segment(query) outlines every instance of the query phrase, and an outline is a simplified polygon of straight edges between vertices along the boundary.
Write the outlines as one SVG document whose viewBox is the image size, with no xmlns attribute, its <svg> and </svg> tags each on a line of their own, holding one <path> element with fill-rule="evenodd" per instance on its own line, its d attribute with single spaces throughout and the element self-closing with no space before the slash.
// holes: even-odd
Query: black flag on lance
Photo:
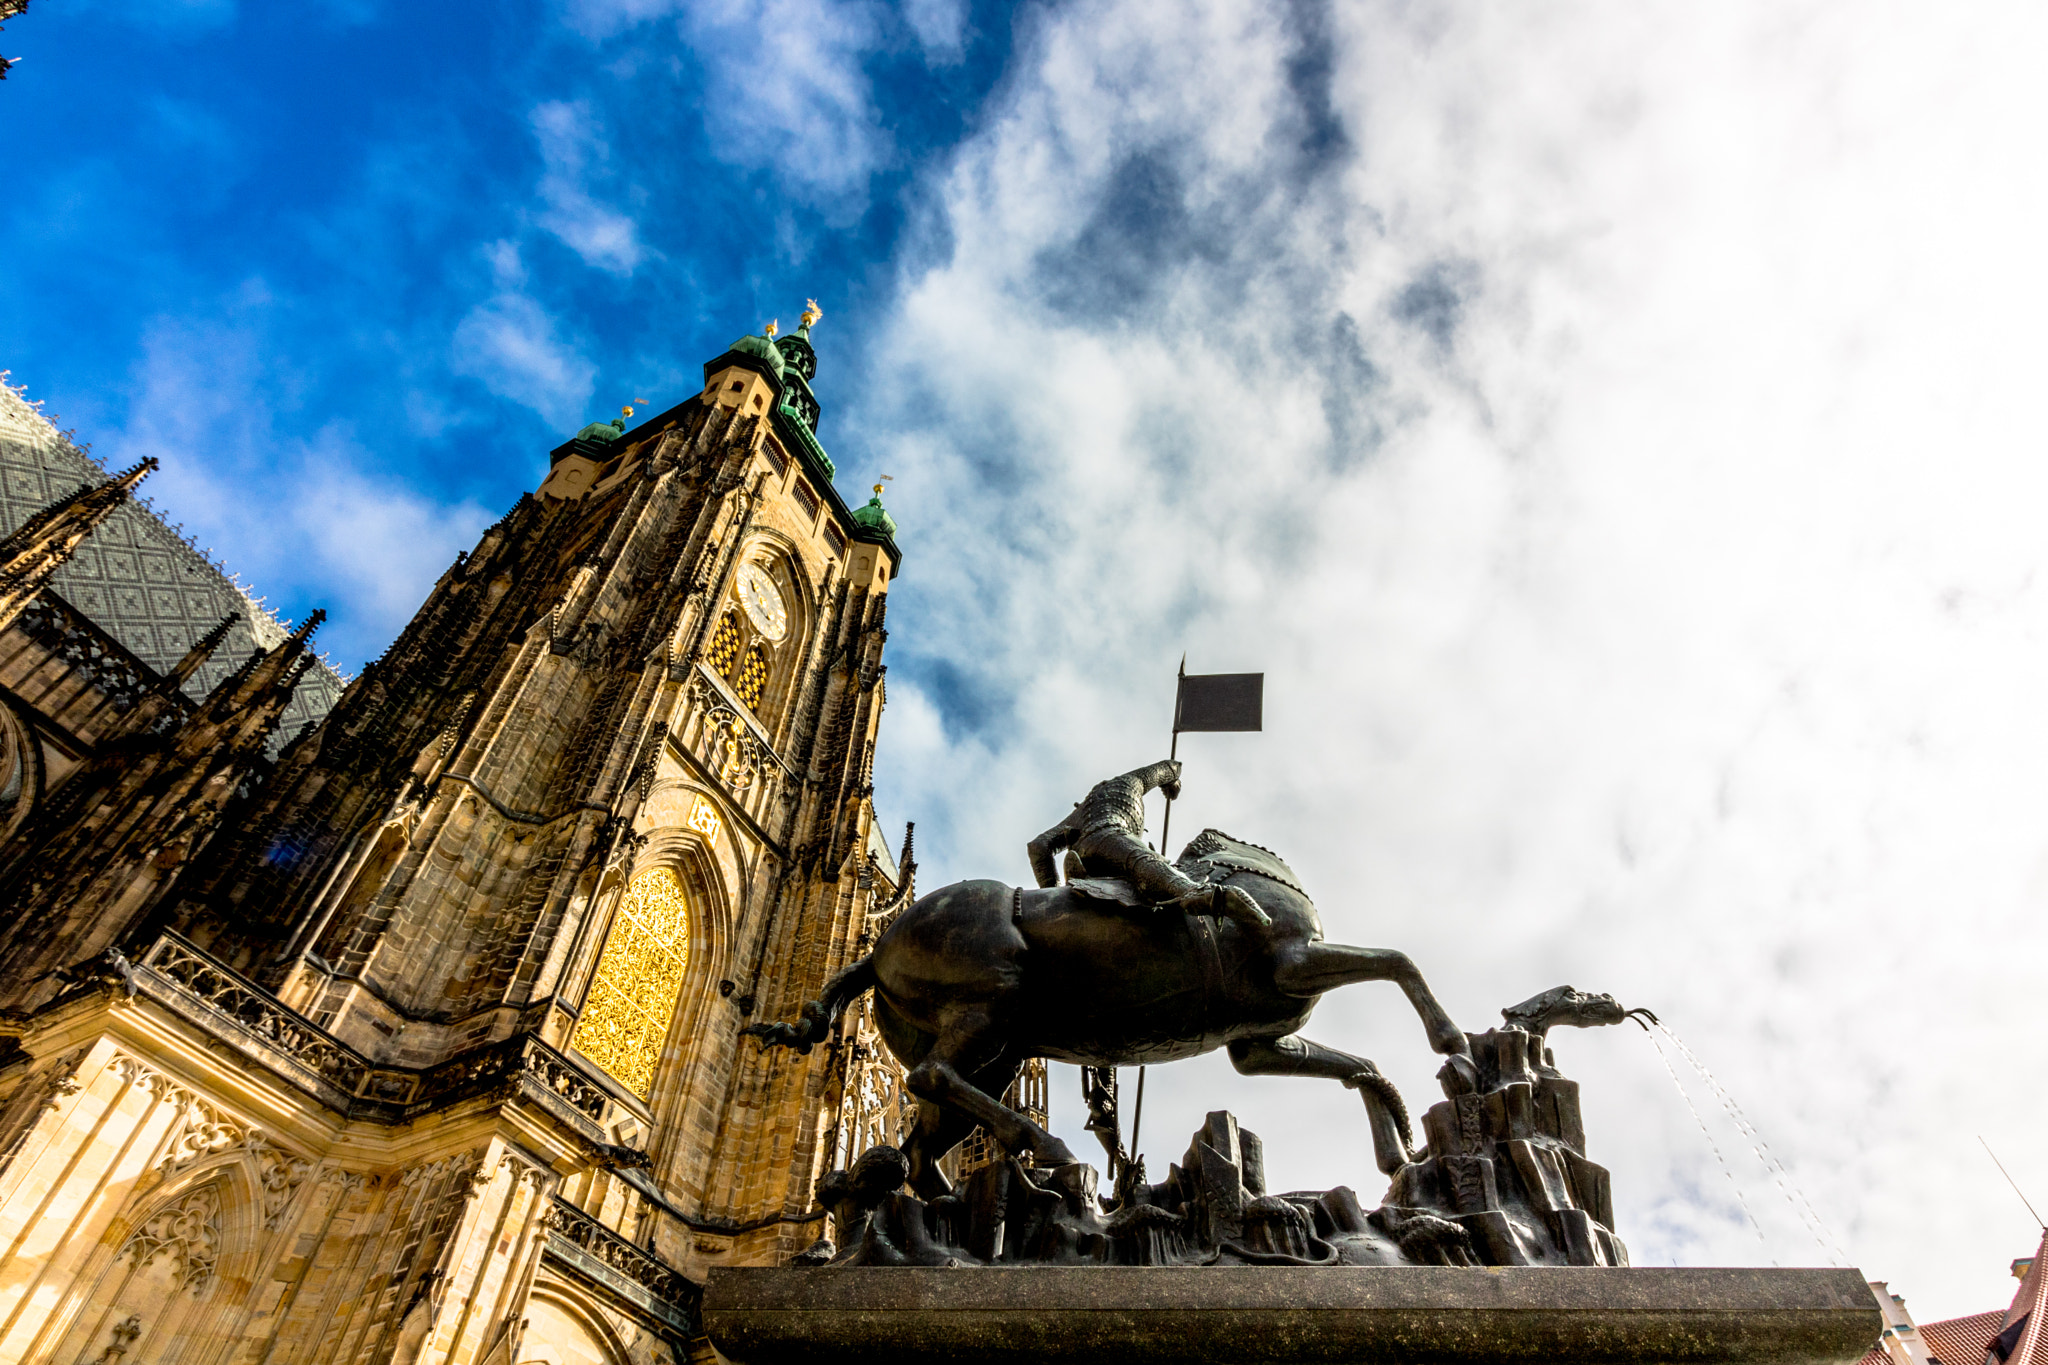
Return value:
<svg viewBox="0 0 2048 1365">
<path fill-rule="evenodd" d="M 1184 656 L 1179 673 L 1170 756 L 1177 759 L 1178 736 L 1184 732 L 1262 731 L 1263 673 L 1186 675 Z M 1143 1168 L 1138 1158 L 1146 1068 L 1140 1067 L 1129 1157 L 1112 1174 L 1121 1191 L 1126 1179 Z M 1160 853 L 1166 854 L 1173 798 L 1167 796 L 1161 828 Z M 1113 1112 L 1117 1108 L 1115 1070 L 1109 1067 L 1099 1074 L 1106 1075 L 1107 1104 Z M 1088 1074 L 1095 1069 L 1085 1068 L 1084 1089 L 1089 1083 Z M 1117 1136 L 1117 1151 L 1123 1151 L 1120 1132 Z"/>
<path fill-rule="evenodd" d="M 1262 731 L 1263 673 L 1188 675 L 1182 673 L 1180 677 L 1173 732 Z"/>
</svg>

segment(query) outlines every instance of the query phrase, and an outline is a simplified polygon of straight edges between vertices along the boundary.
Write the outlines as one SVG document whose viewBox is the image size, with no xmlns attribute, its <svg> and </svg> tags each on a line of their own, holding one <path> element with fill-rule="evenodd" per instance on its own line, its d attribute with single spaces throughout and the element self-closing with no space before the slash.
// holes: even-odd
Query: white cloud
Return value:
<svg viewBox="0 0 2048 1365">
<path fill-rule="evenodd" d="M 704 119 L 712 155 L 727 165 L 774 174 L 788 195 L 840 217 L 856 216 L 865 206 L 869 177 L 891 156 L 892 144 L 875 103 L 864 63 L 899 31 L 889 10 L 875 0 L 565 0 L 569 23 L 592 40 L 675 15 L 676 34 L 698 55 L 705 85 L 691 100 Z M 941 52 L 960 27 L 948 20 L 946 0 L 925 0 L 907 20 L 929 50 Z"/>
<path fill-rule="evenodd" d="M 871 4 L 838 0 L 705 0 L 685 7 L 680 27 L 687 41 L 703 56 L 710 81 L 702 105 L 713 154 L 733 165 L 769 169 L 808 198 L 827 204 L 837 201 L 864 202 L 867 178 L 890 152 L 862 62 L 881 40 L 881 12 Z"/>
<path fill-rule="evenodd" d="M 902 18 L 914 35 L 928 63 L 936 67 L 959 63 L 963 52 L 968 17 L 966 0 L 902 0 L 901 9 Z"/>
<path fill-rule="evenodd" d="M 558 336 L 555 320 L 532 297 L 504 291 L 470 309 L 453 333 L 451 362 L 454 372 L 480 380 L 490 392 L 533 409 L 558 428 L 575 424 L 593 389 L 596 368 L 573 345 Z"/>
<path fill-rule="evenodd" d="M 538 223 L 579 254 L 587 264 L 620 276 L 630 276 L 644 255 L 635 220 L 593 197 L 586 185 L 591 178 L 607 172 L 610 152 L 587 102 L 548 101 L 537 106 L 529 117 L 546 167 L 538 187 L 544 207 Z"/>
<path fill-rule="evenodd" d="M 318 605 L 331 611 L 319 643 L 346 670 L 376 656 L 407 622 L 457 550 L 471 545 L 493 515 L 470 501 L 443 503 L 410 490 L 377 463 L 350 430 L 332 424 L 305 441 L 279 434 L 274 414 L 292 405 L 293 377 L 275 370 L 275 354 L 264 338 L 260 290 L 244 289 L 240 308 L 213 322 L 161 321 L 151 330 L 137 371 L 127 426 L 104 434 L 96 453 L 119 466 L 153 454 L 163 463 L 145 490 L 159 511 L 288 616 Z"/>
<path fill-rule="evenodd" d="M 2048 934 L 2048 735 L 2035 716 L 2048 682 L 2038 387 L 2043 195 L 2026 140 L 2045 112 L 2013 11 L 1993 25 L 1901 6 L 1550 7 L 1541 12 L 1193 5 L 1170 26 L 1145 6 L 1099 0 L 1050 11 L 941 189 L 953 257 L 906 286 L 875 370 L 892 378 L 848 418 L 893 473 L 907 559 L 891 621 L 896 667 L 878 780 L 889 817 L 919 820 L 927 889 L 956 876 L 1026 876 L 1020 844 L 1100 777 L 1164 752 L 1173 668 L 1269 670 L 1267 734 L 1191 737 L 1177 837 L 1212 823 L 1281 848 L 1320 897 L 1331 937 L 1409 949 L 1468 1027 L 1560 980 L 1659 1009 L 1738 1096 L 1858 1264 L 1911 1296 L 1922 1319 L 2002 1305 L 2004 1261 L 2036 1238 L 1970 1134 L 2026 1152 L 2048 1105 L 2020 1076 Z M 1584 1084 L 1595 1158 L 1613 1167 L 1622 1234 L 1646 1264 L 1828 1259 L 1731 1131 L 1716 1133 L 1766 1235 L 1760 1244 L 1648 1040 L 1613 1030 L 1557 1039 L 1561 1063 Z M 1153 1072 L 1145 1125 L 1155 1157 L 1175 1154 L 1206 1109 L 1228 1105 L 1264 1134 L 1276 1183 L 1376 1189 L 1356 1100 L 1334 1086 L 1236 1078 L 1217 1058 Z M 1329 997 L 1309 1034 L 1375 1056 L 1418 1105 L 1432 1098 L 1432 1062 L 1398 992 L 1362 989 Z M 1080 1142 L 1070 1077 L 1055 1084 L 1062 1128 Z"/>
</svg>

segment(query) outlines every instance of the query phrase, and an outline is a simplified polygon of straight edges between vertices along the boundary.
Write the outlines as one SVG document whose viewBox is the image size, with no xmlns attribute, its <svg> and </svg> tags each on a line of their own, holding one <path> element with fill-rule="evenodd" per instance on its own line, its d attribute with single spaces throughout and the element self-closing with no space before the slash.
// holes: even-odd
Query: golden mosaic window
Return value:
<svg viewBox="0 0 2048 1365">
<path fill-rule="evenodd" d="M 663 1045 L 687 972 L 690 924 L 688 904 L 679 879 L 672 870 L 657 867 L 635 876 L 622 897 L 570 1045 L 643 1099 L 649 1098 Z"/>
<path fill-rule="evenodd" d="M 741 633 L 737 612 L 728 611 L 721 621 L 706 653 L 706 658 L 712 668 L 721 675 L 729 678 L 738 655 L 741 642 Z"/>
<path fill-rule="evenodd" d="M 769 666 L 765 650 L 757 643 L 748 650 L 743 664 L 735 681 L 735 692 L 739 700 L 750 709 L 758 709 L 769 674 Z"/>
</svg>

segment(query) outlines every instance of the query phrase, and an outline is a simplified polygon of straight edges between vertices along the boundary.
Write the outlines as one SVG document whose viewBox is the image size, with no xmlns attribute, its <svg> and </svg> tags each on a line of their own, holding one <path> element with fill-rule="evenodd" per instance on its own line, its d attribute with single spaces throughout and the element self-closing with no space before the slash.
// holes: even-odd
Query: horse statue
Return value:
<svg viewBox="0 0 2048 1365">
<path fill-rule="evenodd" d="M 1009 1154 L 1030 1153 L 1040 1167 L 1072 1165 L 1077 1159 L 1059 1138 L 1000 1100 L 1027 1059 L 1036 1056 L 1098 1068 L 1163 1063 L 1224 1048 L 1240 1074 L 1324 1077 L 1345 1084 L 1363 1095 L 1379 1168 L 1390 1175 L 1411 1161 L 1412 1132 L 1400 1097 L 1369 1060 L 1310 1041 L 1299 1035 L 1322 993 L 1359 981 L 1394 981 L 1419 1014 L 1431 1048 L 1469 1072 L 1469 1043 L 1404 952 L 1325 942 L 1316 907 L 1287 864 L 1273 852 L 1208 828 L 1188 844 L 1175 865 L 1191 878 L 1247 892 L 1272 921 L 1263 931 L 1233 921 L 1102 899 L 1099 883 L 1024 889 L 985 879 L 957 882 L 927 894 L 895 915 L 868 954 L 833 977 L 795 1023 L 755 1024 L 743 1032 L 803 1052 L 824 1040 L 845 1008 L 872 989 L 877 1029 L 907 1072 L 905 1088 L 920 1101 L 913 1131 L 902 1145 L 912 1189 L 929 1200 L 948 1193 L 938 1162 L 981 1124 Z"/>
</svg>

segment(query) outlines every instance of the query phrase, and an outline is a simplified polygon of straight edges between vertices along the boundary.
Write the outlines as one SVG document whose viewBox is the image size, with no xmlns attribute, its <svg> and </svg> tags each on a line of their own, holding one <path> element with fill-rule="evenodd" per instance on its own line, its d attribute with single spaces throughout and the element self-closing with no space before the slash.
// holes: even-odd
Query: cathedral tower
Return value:
<svg viewBox="0 0 2048 1365">
<path fill-rule="evenodd" d="M 203 852 L 129 889 L 103 888 L 93 933 L 37 945 L 33 972 L 0 955 L 12 1051 L 0 1059 L 0 1274 L 0 1362 L 125 1351 L 124 1361 L 666 1360 L 692 1352 L 694 1283 L 708 1265 L 781 1260 L 823 1231 L 810 1194 L 833 1148 L 844 1074 L 838 1050 L 764 1053 L 738 1035 L 750 1017 L 787 1017 L 862 948 L 863 925 L 904 879 L 873 827 L 871 772 L 882 701 L 885 602 L 901 560 L 881 497 L 849 509 L 819 441 L 811 311 L 794 337 L 746 336 L 706 366 L 704 390 L 646 422 L 593 424 L 554 451 L 549 475 L 444 574 L 404 633 L 263 776 L 236 789 Z"/>
</svg>

